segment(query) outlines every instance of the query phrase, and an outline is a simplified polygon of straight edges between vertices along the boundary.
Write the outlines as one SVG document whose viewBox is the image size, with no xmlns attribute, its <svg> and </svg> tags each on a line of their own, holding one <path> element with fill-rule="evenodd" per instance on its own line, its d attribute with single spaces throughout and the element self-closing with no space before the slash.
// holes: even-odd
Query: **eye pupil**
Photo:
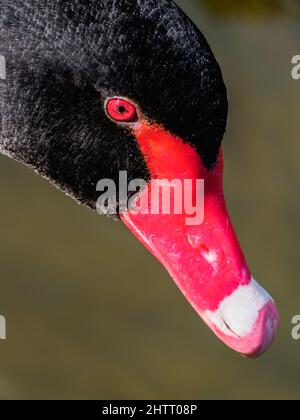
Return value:
<svg viewBox="0 0 300 420">
<path fill-rule="evenodd" d="M 117 122 L 128 123 L 132 123 L 136 121 L 138 117 L 136 106 L 132 103 L 125 99 L 121 98 L 112 98 L 107 100 L 106 105 L 106 111 L 109 117 Z"/>
<path fill-rule="evenodd" d="M 125 106 L 119 106 L 119 110 L 120 114 L 124 114 L 126 111 L 126 110 Z"/>
</svg>

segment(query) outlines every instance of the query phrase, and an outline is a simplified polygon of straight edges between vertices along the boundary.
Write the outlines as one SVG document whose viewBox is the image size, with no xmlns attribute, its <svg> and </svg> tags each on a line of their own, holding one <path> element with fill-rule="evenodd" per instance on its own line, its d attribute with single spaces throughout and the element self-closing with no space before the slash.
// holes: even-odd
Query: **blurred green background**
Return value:
<svg viewBox="0 0 300 420">
<path fill-rule="evenodd" d="M 208 399 L 277 399 L 300 398 L 300 343 L 291 339 L 291 317 L 300 313 L 300 255 L 299 244 L 300 222 L 300 120 L 299 115 L 300 83 L 291 78 L 291 57 L 300 53 L 299 1 L 260 0 L 243 2 L 239 0 L 177 0 L 178 4 L 188 13 L 204 32 L 218 57 L 228 86 L 230 101 L 230 120 L 224 144 L 225 160 L 225 190 L 232 218 L 254 275 L 276 298 L 281 314 L 281 328 L 277 341 L 269 353 L 259 360 L 247 360 L 235 354 L 216 339 L 186 302 L 165 271 L 123 226 L 78 206 L 29 170 L 4 157 L 0 158 L 1 225 L 0 246 L 0 313 L 6 316 L 8 340 L 0 343 L 0 398 L 42 399 Z"/>
</svg>

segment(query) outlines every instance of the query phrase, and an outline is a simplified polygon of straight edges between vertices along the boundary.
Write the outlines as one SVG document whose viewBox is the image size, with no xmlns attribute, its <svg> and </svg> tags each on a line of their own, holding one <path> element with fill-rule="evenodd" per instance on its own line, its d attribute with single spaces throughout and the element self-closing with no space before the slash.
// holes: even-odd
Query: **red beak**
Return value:
<svg viewBox="0 0 300 420">
<path fill-rule="evenodd" d="M 185 205 L 182 212 L 153 212 L 153 208 L 160 209 L 163 192 L 153 195 L 153 184 L 149 183 L 149 188 L 141 192 L 135 204 L 140 209 L 130 209 L 121 215 L 122 220 L 134 234 L 154 255 L 162 263 L 184 295 L 196 311 L 217 336 L 231 348 L 246 356 L 257 356 L 265 352 L 274 340 L 279 321 L 279 316 L 272 298 L 258 285 L 251 275 L 228 215 L 223 193 L 223 164 L 221 151 L 217 166 L 212 170 L 208 170 L 193 147 L 188 145 L 159 126 L 144 122 L 133 130 L 150 172 L 152 180 L 159 180 L 159 184 L 170 189 L 171 209 L 178 208 L 177 198 L 184 197 L 186 192 L 175 193 L 178 185 L 187 185 L 191 194 L 194 206 L 190 205 L 188 211 Z M 197 186 L 197 180 L 204 180 L 204 201 L 200 196 L 201 192 Z M 191 207 L 196 213 L 191 219 Z M 177 179 L 176 184 L 170 182 Z"/>
</svg>

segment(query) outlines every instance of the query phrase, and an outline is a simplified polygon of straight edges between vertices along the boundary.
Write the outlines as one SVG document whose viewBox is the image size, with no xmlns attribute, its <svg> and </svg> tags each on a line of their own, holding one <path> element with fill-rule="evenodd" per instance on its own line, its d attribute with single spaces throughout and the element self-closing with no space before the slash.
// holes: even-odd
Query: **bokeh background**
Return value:
<svg viewBox="0 0 300 420">
<path fill-rule="evenodd" d="M 164 270 L 122 225 L 99 216 L 76 204 L 27 169 L 4 157 L 0 158 L 1 229 L 0 240 L 0 313 L 7 317 L 8 340 L 0 343 L 0 398 L 41 399 L 268 399 L 298 399 L 300 395 L 300 343 L 291 339 L 291 318 L 300 312 L 300 253 L 299 244 L 300 222 L 300 120 L 299 115 L 300 83 L 291 78 L 291 58 L 300 52 L 300 3 L 296 0 L 226 0 L 177 0 L 178 4 L 186 11 L 205 33 L 221 64 L 228 87 L 230 100 L 230 120 L 224 144 L 225 160 L 225 190 L 232 218 L 254 275 L 276 298 L 281 314 L 281 328 L 277 341 L 269 353 L 259 360 L 247 360 L 235 354 L 216 339 L 189 306 Z"/>
</svg>

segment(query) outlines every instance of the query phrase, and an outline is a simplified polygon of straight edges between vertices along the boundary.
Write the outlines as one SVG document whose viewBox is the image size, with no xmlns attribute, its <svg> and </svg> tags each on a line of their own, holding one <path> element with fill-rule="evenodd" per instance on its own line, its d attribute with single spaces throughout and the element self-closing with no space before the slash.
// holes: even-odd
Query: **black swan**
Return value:
<svg viewBox="0 0 300 420">
<path fill-rule="evenodd" d="M 0 7 L 0 53 L 6 61 L 6 79 L 0 81 L 0 107 L 1 119 L 0 152 L 26 164 L 74 199 L 96 211 L 99 198 L 99 180 L 113 180 L 121 192 L 120 173 L 126 173 L 127 181 L 144 180 L 148 188 L 137 189 L 135 200 L 129 205 L 133 193 L 119 194 L 116 200 L 117 215 L 166 268 L 191 305 L 220 339 L 233 349 L 247 356 L 258 356 L 267 350 L 275 338 L 279 317 L 273 300 L 252 278 L 227 213 L 222 186 L 223 163 L 221 144 L 226 127 L 228 108 L 226 89 L 219 66 L 204 36 L 172 0 L 5 0 Z M 192 213 L 185 209 L 181 212 L 139 211 L 157 207 L 162 194 L 152 195 L 155 185 L 165 186 L 175 193 L 174 179 L 181 185 L 188 181 L 193 203 L 201 195 L 198 180 L 204 180 L 204 213 L 201 223 L 187 223 Z M 106 197 L 107 213 L 114 214 L 110 209 L 111 201 Z"/>
</svg>

